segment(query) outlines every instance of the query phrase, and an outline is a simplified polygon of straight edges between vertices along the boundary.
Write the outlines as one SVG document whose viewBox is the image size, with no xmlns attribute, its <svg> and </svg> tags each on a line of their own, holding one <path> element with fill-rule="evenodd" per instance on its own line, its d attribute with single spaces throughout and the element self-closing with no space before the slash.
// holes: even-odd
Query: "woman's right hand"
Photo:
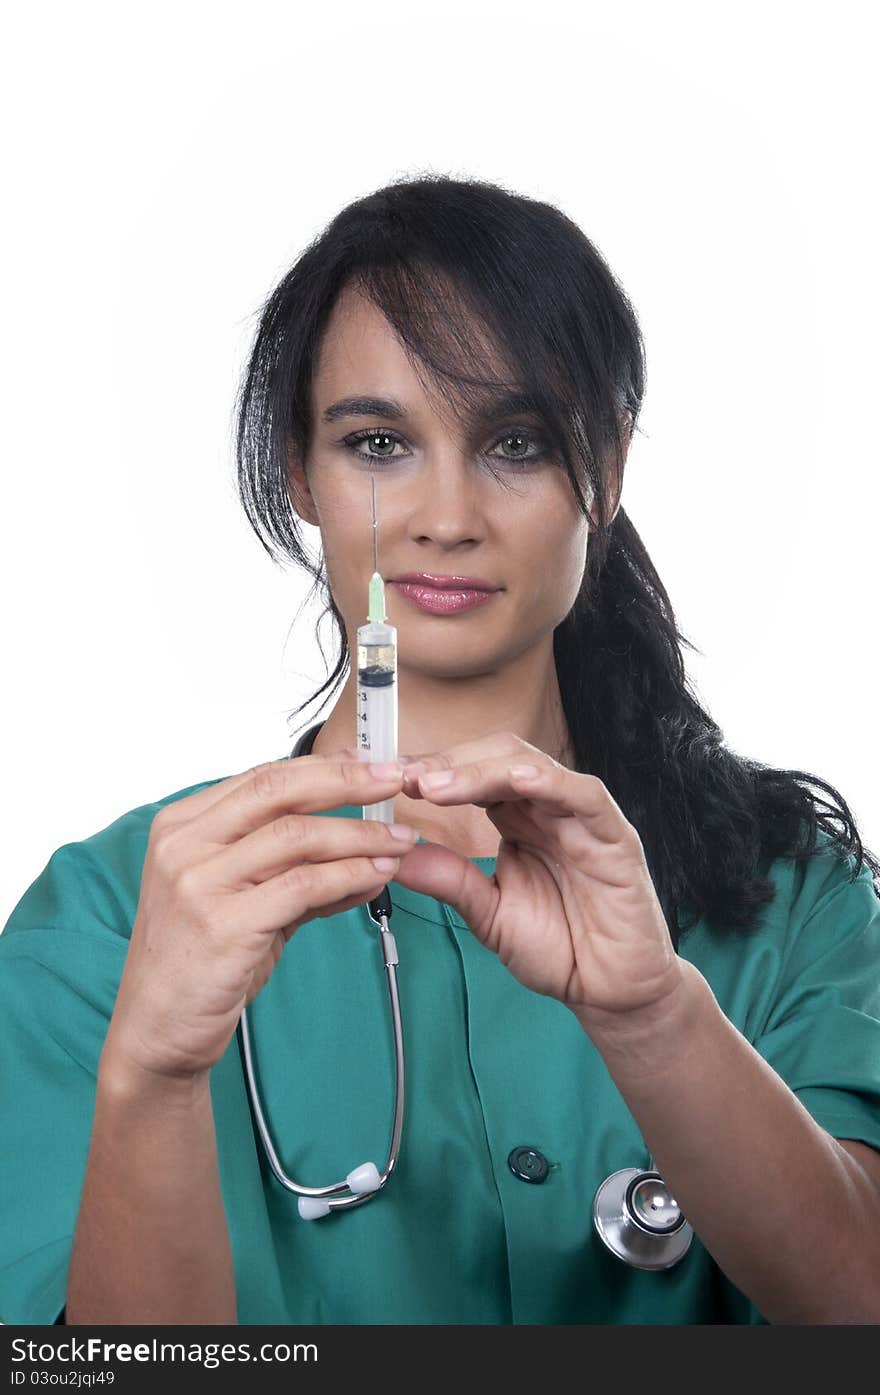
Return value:
<svg viewBox="0 0 880 1395">
<path fill-rule="evenodd" d="M 158 1077 L 195 1078 L 207 1074 L 224 1054 L 244 1009 L 268 981 L 289 939 L 303 922 L 340 913 L 375 898 L 398 869 L 399 859 L 416 843 L 412 828 L 401 842 L 384 822 L 374 819 L 313 816 L 349 803 L 367 805 L 394 797 L 402 787 L 401 775 L 379 780 L 354 753 L 336 752 L 265 763 L 161 808 L 151 825 L 137 911 L 116 1002 L 101 1057 L 101 1069 L 153 1080 Z M 375 857 L 396 859 L 379 869 Z"/>
</svg>

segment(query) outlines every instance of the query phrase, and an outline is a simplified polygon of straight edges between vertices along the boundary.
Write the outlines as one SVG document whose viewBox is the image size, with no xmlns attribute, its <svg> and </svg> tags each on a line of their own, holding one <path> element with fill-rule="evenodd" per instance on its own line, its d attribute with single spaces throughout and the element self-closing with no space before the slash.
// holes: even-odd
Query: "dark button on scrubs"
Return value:
<svg viewBox="0 0 880 1395">
<path fill-rule="evenodd" d="M 237 1033 L 211 1076 L 221 1184 L 229 1224 L 241 1324 L 647 1324 L 762 1323 L 765 1319 L 724 1275 L 696 1237 L 681 1264 L 663 1273 L 633 1270 L 607 1251 L 592 1226 L 592 1201 L 599 1184 L 618 1168 L 650 1166 L 640 1131 L 590 1040 L 563 1004 L 524 988 L 448 906 L 392 883 L 407 1072 L 406 1107 L 399 1164 L 385 1189 L 362 1206 L 307 1223 L 270 1172 L 252 1123 Z M 204 782 L 128 812 L 91 837 L 60 847 L 15 907 L 0 938 L 0 1112 L 3 1146 L 0 1198 L 0 1318 L 9 1323 L 53 1323 L 64 1307 L 67 1271 L 88 1149 L 99 1056 L 112 1012 L 136 911 L 149 828 L 160 807 L 217 781 Z M 706 977 L 726 1014 L 831 1134 L 880 1146 L 880 910 L 867 869 L 851 884 L 849 868 L 824 852 L 804 866 L 781 858 L 768 866 L 779 891 L 762 930 L 751 937 L 712 935 L 702 922 L 685 937 L 680 950 Z M 249 1013 L 263 1104 L 284 1169 L 305 1185 L 325 1185 L 367 1159 L 384 1164 L 392 1121 L 394 1061 L 384 962 L 366 906 L 302 925 Z M 548 1169 L 540 1185 L 527 1185 L 509 1162 L 517 1148 L 524 1171 Z M 344 806 L 321 816 L 361 818 L 361 806 Z M 495 859 L 477 858 L 479 870 L 492 876 Z"/>
<path fill-rule="evenodd" d="M 549 1172 L 549 1163 L 542 1153 L 538 1150 L 526 1147 L 519 1147 L 512 1150 L 508 1158 L 508 1164 L 515 1176 L 524 1181 L 537 1184 L 545 1181 Z"/>
</svg>

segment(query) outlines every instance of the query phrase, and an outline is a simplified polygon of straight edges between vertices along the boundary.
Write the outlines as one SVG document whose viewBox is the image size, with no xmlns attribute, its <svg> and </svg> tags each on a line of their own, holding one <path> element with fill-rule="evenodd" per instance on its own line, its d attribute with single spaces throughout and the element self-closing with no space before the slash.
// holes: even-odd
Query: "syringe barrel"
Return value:
<svg viewBox="0 0 880 1395">
<path fill-rule="evenodd" d="M 360 626 L 357 633 L 357 722 L 356 745 L 359 760 L 373 763 L 397 760 L 398 702 L 397 675 L 397 630 L 395 626 L 377 621 Z M 394 823 L 394 800 L 390 799 L 363 807 L 363 817 Z"/>
</svg>

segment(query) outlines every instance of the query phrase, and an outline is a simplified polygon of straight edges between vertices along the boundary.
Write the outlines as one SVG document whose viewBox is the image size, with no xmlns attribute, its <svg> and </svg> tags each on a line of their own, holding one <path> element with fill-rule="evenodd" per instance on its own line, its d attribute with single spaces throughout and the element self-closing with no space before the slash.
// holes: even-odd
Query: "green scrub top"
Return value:
<svg viewBox="0 0 880 1395">
<path fill-rule="evenodd" d="M 761 1324 L 767 1321 L 720 1269 L 696 1236 L 683 1260 L 669 1271 L 632 1269 L 606 1249 L 592 1225 L 592 1203 L 600 1182 L 617 1169 L 651 1165 L 640 1131 L 591 1041 L 562 1003 L 524 988 L 446 904 L 391 883 L 406 1059 L 405 1111 L 400 1159 L 386 1187 L 368 1203 L 308 1222 L 269 1170 L 250 1114 L 238 1031 L 211 1076 L 221 1184 L 230 1232 L 240 1324 Z M 88 1150 L 98 1063 L 123 968 L 152 820 L 162 806 L 219 782 L 211 779 L 132 810 L 90 837 L 60 847 L 14 909 L 0 940 L 0 1110 L 3 1116 L 0 1206 L 0 1317 L 9 1324 L 51 1324 L 62 1315 L 71 1247 Z M 713 935 L 702 921 L 684 937 L 679 952 L 703 972 L 724 1012 L 830 1134 L 880 1146 L 880 905 L 867 867 L 851 882 L 854 860 L 835 857 L 823 832 L 821 854 L 805 863 L 780 858 L 764 865 L 779 890 L 762 929 L 751 936 Z M 283 1166 L 300 1184 L 326 1186 L 365 1160 L 385 1163 L 393 1113 L 394 1054 L 386 975 L 375 926 L 365 906 L 305 923 L 248 1012 L 264 1109 Z M 507 1163 L 513 1148 L 537 1149 L 550 1164 L 543 1183 L 520 1180 Z M 326 811 L 324 817 L 362 818 L 361 805 Z M 309 750 L 320 723 L 297 743 L 296 754 Z M 491 876 L 495 858 L 472 859 Z"/>
</svg>

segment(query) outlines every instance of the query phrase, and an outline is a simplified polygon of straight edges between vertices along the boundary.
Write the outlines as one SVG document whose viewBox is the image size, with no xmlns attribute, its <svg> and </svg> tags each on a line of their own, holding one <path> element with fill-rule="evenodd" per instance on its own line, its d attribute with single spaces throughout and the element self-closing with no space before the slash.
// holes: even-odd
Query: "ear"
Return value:
<svg viewBox="0 0 880 1395">
<path fill-rule="evenodd" d="M 288 492 L 294 512 L 306 522 L 318 527 L 318 517 L 307 479 L 304 464 L 299 454 L 294 447 L 292 441 L 288 437 L 286 451 L 288 466 Z"/>
</svg>

